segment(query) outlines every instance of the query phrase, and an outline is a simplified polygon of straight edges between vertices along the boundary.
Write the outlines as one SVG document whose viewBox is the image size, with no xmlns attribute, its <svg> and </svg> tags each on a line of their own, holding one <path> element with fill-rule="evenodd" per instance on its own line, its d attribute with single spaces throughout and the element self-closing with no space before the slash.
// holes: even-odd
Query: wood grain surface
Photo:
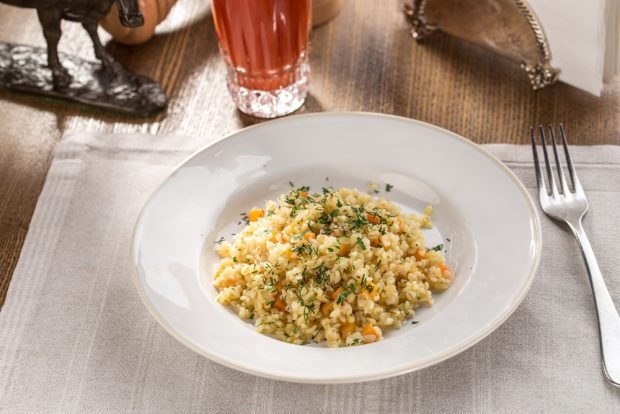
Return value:
<svg viewBox="0 0 620 414">
<path fill-rule="evenodd" d="M 525 76 L 517 65 L 476 47 L 441 34 L 435 34 L 423 44 L 416 44 L 409 35 L 409 29 L 395 1 L 346 0 L 342 12 L 333 20 L 313 30 L 311 64 L 313 72 L 311 94 L 300 112 L 337 111 L 370 111 L 401 115 L 432 123 L 456 132 L 477 143 L 528 143 L 527 128 L 531 124 L 564 122 L 574 144 L 620 144 L 620 79 L 607 86 L 599 99 L 564 84 L 558 84 L 538 92 L 531 91 Z M 107 132 L 141 132 L 153 134 L 168 133 L 191 135 L 219 136 L 259 121 L 237 113 L 225 89 L 225 67 L 220 59 L 208 0 L 179 0 L 169 17 L 158 29 L 158 34 L 144 46 L 128 47 L 111 42 L 109 36 L 102 34 L 106 47 L 120 62 L 133 71 L 150 76 L 161 82 L 171 99 L 167 112 L 151 118 L 138 119 L 39 97 L 0 92 L 0 307 L 3 302 L 57 143 L 66 131 L 80 129 Z M 35 12 L 0 4 L 0 41 L 45 45 Z M 64 22 L 60 51 L 94 59 L 90 41 L 80 25 Z"/>
</svg>

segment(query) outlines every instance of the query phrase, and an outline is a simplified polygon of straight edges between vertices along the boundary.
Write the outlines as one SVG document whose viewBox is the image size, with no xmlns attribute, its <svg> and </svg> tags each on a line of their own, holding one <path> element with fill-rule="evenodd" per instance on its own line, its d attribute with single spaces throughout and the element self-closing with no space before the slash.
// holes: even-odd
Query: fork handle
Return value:
<svg viewBox="0 0 620 414">
<path fill-rule="evenodd" d="M 620 318 L 605 283 L 593 251 L 591 245 L 582 225 L 581 220 L 579 220 L 576 225 L 572 223 L 567 223 L 575 235 L 579 245 L 591 283 L 599 325 L 599 332 L 603 366 L 604 373 L 608 381 L 614 385 L 620 387 Z"/>
</svg>

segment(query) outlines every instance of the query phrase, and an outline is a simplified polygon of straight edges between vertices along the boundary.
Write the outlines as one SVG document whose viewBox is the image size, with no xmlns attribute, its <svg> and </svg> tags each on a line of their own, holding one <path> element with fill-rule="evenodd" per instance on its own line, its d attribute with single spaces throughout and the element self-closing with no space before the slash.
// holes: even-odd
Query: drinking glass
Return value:
<svg viewBox="0 0 620 414">
<path fill-rule="evenodd" d="M 228 67 L 227 86 L 234 102 L 242 112 L 261 118 L 272 118 L 288 114 L 299 108 L 304 102 L 308 88 L 310 69 L 308 62 L 308 39 L 311 26 L 312 0 L 212 0 L 212 12 L 216 31 L 219 39 L 220 51 Z"/>
</svg>

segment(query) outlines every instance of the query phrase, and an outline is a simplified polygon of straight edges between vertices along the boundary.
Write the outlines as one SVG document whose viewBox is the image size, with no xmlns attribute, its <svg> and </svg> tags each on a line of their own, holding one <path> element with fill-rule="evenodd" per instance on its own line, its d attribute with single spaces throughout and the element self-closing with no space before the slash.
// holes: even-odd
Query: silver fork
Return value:
<svg viewBox="0 0 620 414">
<path fill-rule="evenodd" d="M 573 165 L 569 152 L 565 132 L 561 123 L 559 129 L 572 188 L 569 187 L 561 166 L 556 143 L 556 139 L 553 127 L 549 124 L 549 132 L 559 183 L 559 189 L 556 183 L 556 178 L 548 156 L 546 135 L 542 124 L 539 128 L 546 169 L 546 175 L 550 190 L 545 183 L 539 162 L 534 128 L 530 127 L 531 138 L 540 203 L 543 210 L 546 214 L 554 219 L 565 222 L 575 235 L 590 279 L 599 325 L 599 333 L 603 367 L 604 374 L 608 381 L 615 386 L 620 386 L 620 318 L 606 286 L 588 238 L 582 226 L 582 219 L 588 208 L 588 202 Z"/>
</svg>

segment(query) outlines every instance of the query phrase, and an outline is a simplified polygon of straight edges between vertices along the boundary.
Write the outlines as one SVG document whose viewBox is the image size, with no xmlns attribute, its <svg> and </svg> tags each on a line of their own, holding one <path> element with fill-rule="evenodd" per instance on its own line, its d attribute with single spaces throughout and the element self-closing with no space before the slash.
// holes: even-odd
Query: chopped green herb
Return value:
<svg viewBox="0 0 620 414">
<path fill-rule="evenodd" d="M 429 250 L 434 251 L 441 251 L 444 247 L 444 245 L 443 244 L 439 244 L 435 246 L 429 249 Z"/>
<path fill-rule="evenodd" d="M 289 183 L 290 187 L 294 188 L 294 183 L 291 181 L 287 182 Z"/>
<path fill-rule="evenodd" d="M 315 275 L 316 283 L 320 285 L 321 287 L 326 288 L 329 286 L 330 280 L 330 273 L 328 269 L 326 268 L 324 264 L 321 264 L 314 269 L 315 273 Z"/>
<path fill-rule="evenodd" d="M 379 271 L 378 270 L 381 264 L 382 260 L 380 258 L 379 260 L 375 266 L 375 273 Z"/>
<path fill-rule="evenodd" d="M 352 207 L 352 208 L 354 212 L 355 216 L 351 222 L 351 225 L 352 229 L 357 230 L 362 228 L 368 225 L 369 223 L 367 217 L 367 215 L 363 207 Z"/>
<path fill-rule="evenodd" d="M 237 263 L 237 259 L 238 258 L 234 257 L 232 258 L 233 262 Z"/>
<path fill-rule="evenodd" d="M 319 333 L 323 330 L 322 326 L 312 337 L 312 340 L 314 340 Z"/>
<path fill-rule="evenodd" d="M 356 242 L 358 245 L 362 250 L 366 250 L 366 247 L 363 241 L 363 240 L 359 237 L 358 236 Z"/>
<path fill-rule="evenodd" d="M 223 236 L 218 240 L 214 242 L 216 243 L 214 244 L 218 244 L 218 245 L 222 243 L 225 240 Z"/>
<path fill-rule="evenodd" d="M 394 186 L 390 184 L 386 184 L 385 186 L 385 190 L 386 192 L 390 192 L 393 188 Z"/>
<path fill-rule="evenodd" d="M 318 223 L 325 225 L 329 225 L 331 222 L 331 215 L 330 215 L 326 213 L 322 213 L 318 220 L 317 219 Z"/>
<path fill-rule="evenodd" d="M 339 198 L 337 201 L 337 207 L 341 208 L 343 205 L 341 201 L 340 200 Z"/>
<path fill-rule="evenodd" d="M 310 256 L 318 254 L 318 248 L 317 248 L 310 244 L 302 244 L 293 248 L 291 251 L 297 254 Z"/>
<path fill-rule="evenodd" d="M 306 305 L 304 307 L 303 313 L 304 321 L 307 323 L 309 315 L 316 312 L 315 311 L 315 303 L 310 303 L 312 304 Z"/>
<path fill-rule="evenodd" d="M 293 218 L 297 215 L 300 208 L 300 206 L 296 205 L 294 205 L 291 210 L 290 215 Z"/>
<path fill-rule="evenodd" d="M 362 289 L 367 288 L 367 276 L 365 275 L 363 275 L 361 279 L 360 284 L 362 288 Z"/>
<path fill-rule="evenodd" d="M 345 290 L 339 295 L 336 302 L 337 304 L 341 304 L 347 297 L 349 294 L 349 292 Z"/>
<path fill-rule="evenodd" d="M 419 323 L 419 321 L 416 321 L 414 320 L 410 323 L 413 325 L 415 325 Z"/>
<path fill-rule="evenodd" d="M 276 279 L 272 278 L 270 278 L 268 282 L 265 286 L 265 290 L 269 292 L 276 292 L 277 290 L 277 283 Z"/>
</svg>

